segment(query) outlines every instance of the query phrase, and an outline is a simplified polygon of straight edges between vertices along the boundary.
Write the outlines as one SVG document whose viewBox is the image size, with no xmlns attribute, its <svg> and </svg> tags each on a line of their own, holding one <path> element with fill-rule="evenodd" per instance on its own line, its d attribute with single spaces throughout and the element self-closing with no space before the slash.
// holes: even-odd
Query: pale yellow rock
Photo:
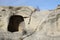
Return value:
<svg viewBox="0 0 60 40">
<path fill-rule="evenodd" d="M 24 20 L 25 24 L 23 25 L 24 24 L 20 25 L 19 29 L 20 31 L 19 32 L 23 31 L 21 30 L 25 28 L 26 28 L 26 29 L 28 33 L 29 34 L 33 33 L 33 34 L 25 38 L 24 40 L 57 40 L 55 39 L 60 40 L 60 6 L 59 6 L 53 10 L 46 10 L 42 11 L 44 10 L 40 11 L 37 11 L 37 9 L 34 13 L 35 8 L 34 8 L 30 6 L 23 6 L 19 7 L 14 7 L 11 9 L 8 8 L 10 7 L 0 7 L 0 15 L 1 16 L 3 17 L 0 17 L 0 25 L 0 29 L 5 31 L 6 33 L 7 29 L 7 26 L 9 21 L 9 17 L 12 15 L 20 15 L 24 17 L 28 17 L 26 18 L 24 18 Z M 7 10 L 5 11 L 3 10 L 2 12 L 1 10 L 3 9 Z M 30 24 L 28 24 L 29 22 L 30 21 Z M 38 28 L 37 29 L 37 30 L 34 29 Z M 36 31 L 35 32 L 35 33 L 32 32 Z M 22 28 L 20 27 L 23 26 Z M 32 16 L 31 14 L 32 12 Z M 17 10 L 17 8 L 18 8 L 18 9 Z M 32 20 L 30 20 L 30 19 L 31 19 Z M 24 27 L 24 25 L 25 25 L 25 26 Z M 21 29 L 20 30 L 20 28 L 21 28 Z M 15 35 L 15 37 L 16 37 L 16 36 Z M 19 37 L 18 36 L 18 38 L 19 38 Z"/>
</svg>

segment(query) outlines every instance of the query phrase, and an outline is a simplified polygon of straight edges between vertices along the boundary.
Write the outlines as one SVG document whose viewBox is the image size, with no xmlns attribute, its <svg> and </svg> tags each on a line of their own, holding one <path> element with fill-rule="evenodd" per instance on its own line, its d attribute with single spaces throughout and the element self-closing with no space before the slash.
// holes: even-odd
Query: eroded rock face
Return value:
<svg viewBox="0 0 60 40">
<path fill-rule="evenodd" d="M 30 17 L 31 11 L 32 13 L 35 9 L 31 7 L 24 7 L 26 6 L 20 7 L 2 7 L 1 5 L 0 10 L 0 26 L 2 30 L 7 31 L 6 28 L 7 30 L 7 24 L 8 26 L 10 16 L 13 15 L 22 15 L 20 16 L 24 17 L 24 22 L 25 20 L 25 19 Z M 26 21 L 25 24 L 27 24 Z M 6 27 L 5 28 L 5 26 L 6 26 Z"/>
<path fill-rule="evenodd" d="M 0 11 L 1 13 L 0 14 L 3 15 L 3 17 L 0 17 L 1 19 L 3 19 L 0 23 L 1 24 L 0 26 L 2 31 L 0 32 L 4 34 L 1 34 L 1 37 L 0 38 L 1 38 L 1 40 L 4 40 L 5 39 L 5 40 L 60 40 L 60 10 L 58 6 L 57 9 L 54 10 L 48 10 L 48 11 L 38 11 L 36 10 L 36 11 L 34 11 L 35 9 L 30 7 L 11 7 L 10 8 L 9 7 L 5 9 L 8 10 L 6 12 L 8 11 L 9 14 L 6 13 L 6 16 L 4 15 L 5 12 L 4 13 L 2 11 Z M 26 28 L 27 34 L 24 35 L 22 35 L 22 33 L 19 32 L 15 32 L 15 33 L 8 32 L 6 29 L 7 28 L 7 25 L 9 21 L 8 22 L 9 18 L 11 15 L 20 15 L 24 17 L 25 27 Z M 3 9 L 4 7 L 0 7 L 0 9 Z M 5 29 L 5 31 L 3 32 L 3 29 Z M 1 26 L 2 24 L 4 24 L 3 26 Z M 4 9 L 3 11 L 5 11 Z M 15 37 L 16 39 L 14 39 Z M 6 22 L 4 23 L 4 22 Z M 5 24 L 5 23 L 7 23 Z M 2 13 L 3 13 L 3 14 Z M 5 26 L 4 25 L 5 25 Z M 7 32 L 6 31 L 7 31 Z M 5 32 L 5 33 L 4 33 Z M 13 36 L 14 35 L 14 36 Z"/>
<path fill-rule="evenodd" d="M 60 22 L 59 21 L 60 21 L 60 10 L 55 10 L 52 13 L 50 13 L 48 17 L 46 23 L 48 24 L 48 28 L 47 28 L 48 31 L 47 34 L 51 36 L 59 36 L 60 35 L 60 31 L 59 30 L 60 30 Z M 48 23 L 47 23 L 48 22 Z"/>
<path fill-rule="evenodd" d="M 6 30 L 7 28 L 8 21 L 10 14 L 10 12 L 8 8 L 0 7 L 0 29 L 3 29 L 3 31 L 8 31 Z"/>
<path fill-rule="evenodd" d="M 25 32 L 25 26 L 23 24 L 28 24 L 25 22 L 26 19 L 25 18 L 29 18 L 31 13 L 35 10 L 36 10 L 30 7 L 0 7 L 1 10 L 0 10 L 0 32 L 2 33 L 0 37 L 1 40 L 20 40 L 21 37 L 26 34 L 22 34 L 27 32 Z M 7 30 L 8 24 L 9 23 L 9 18 L 10 18 L 10 16 L 12 16 L 12 15 L 21 15 L 24 18 L 24 22 L 21 22 L 21 24 L 19 26 L 18 30 L 21 30 L 21 31 L 18 31 L 18 32 L 11 33 Z M 13 36 L 11 38 L 7 36 Z M 19 34 L 18 38 L 16 35 L 18 35 Z M 21 27 L 21 26 L 24 26 L 24 27 Z M 21 33 L 21 31 L 24 31 Z M 23 30 L 21 30 L 22 28 Z M 15 33 L 17 33 L 15 34 Z M 17 38 L 15 39 L 15 38 Z M 21 9 L 20 8 L 21 8 Z M 26 9 L 26 10 L 25 9 Z M 29 19 L 28 19 L 29 20 Z M 25 23 L 24 22 L 25 22 Z M 22 36 L 21 35 L 22 35 Z M 20 36 L 21 36 L 21 37 Z"/>
<path fill-rule="evenodd" d="M 59 23 L 60 19 L 60 9 L 55 9 L 57 10 L 49 11 L 51 12 L 47 15 L 45 15 L 45 16 L 41 21 L 41 23 L 40 23 L 38 28 L 36 32 L 30 36 L 25 38 L 24 40 L 60 40 L 60 30 L 59 32 L 60 28 L 60 21 Z M 41 15 L 41 14 L 40 13 L 40 15 Z M 43 17 L 43 16 L 42 15 L 42 17 Z"/>
</svg>

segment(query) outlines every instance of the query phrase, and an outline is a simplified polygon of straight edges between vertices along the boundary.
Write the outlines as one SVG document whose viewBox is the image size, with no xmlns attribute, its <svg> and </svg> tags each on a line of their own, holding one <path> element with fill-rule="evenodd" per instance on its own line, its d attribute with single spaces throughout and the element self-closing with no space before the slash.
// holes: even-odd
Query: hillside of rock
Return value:
<svg viewBox="0 0 60 40">
<path fill-rule="evenodd" d="M 38 11 L 38 10 L 30 6 L 26 6 L 16 7 L 8 6 L 10 7 L 5 7 L 1 6 L 0 9 L 0 36 L 1 34 L 0 39 L 3 40 L 60 40 L 60 5 L 58 5 L 57 8 L 56 8 L 53 10 L 52 10 Z M 17 32 L 13 33 L 9 32 L 8 31 L 7 29 L 9 21 L 9 17 L 12 15 L 20 15 L 24 17 L 25 27 L 25 28 L 27 32 L 27 34 L 23 35 L 21 34 L 23 33 Z"/>
</svg>

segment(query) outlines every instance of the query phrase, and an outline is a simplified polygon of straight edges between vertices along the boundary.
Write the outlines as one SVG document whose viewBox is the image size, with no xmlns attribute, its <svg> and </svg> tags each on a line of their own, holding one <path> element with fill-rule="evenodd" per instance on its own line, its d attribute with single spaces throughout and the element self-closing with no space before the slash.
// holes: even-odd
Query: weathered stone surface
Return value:
<svg viewBox="0 0 60 40">
<path fill-rule="evenodd" d="M 0 31 L 0 40 L 21 40 L 22 34 L 18 32 L 13 33 L 9 32 L 4 32 Z"/>
<path fill-rule="evenodd" d="M 60 21 L 59 23 L 60 19 L 60 9 L 56 10 L 50 11 L 51 12 L 47 15 L 44 16 L 46 17 L 40 16 L 43 17 L 43 18 L 39 24 L 39 26 L 35 33 L 30 36 L 25 38 L 24 40 L 60 40 L 60 30 L 59 32 L 60 28 Z M 40 15 L 41 15 L 41 14 L 40 13 Z M 40 19 L 39 18 L 39 20 L 40 20 Z"/>
<path fill-rule="evenodd" d="M 0 9 L 0 29 L 3 29 L 3 31 L 7 31 L 7 28 L 8 20 L 10 16 L 10 12 L 8 8 L 0 7 L 1 11 Z"/>
<path fill-rule="evenodd" d="M 19 33 L 17 33 L 17 34 L 13 35 L 14 34 L 7 31 L 8 23 L 9 23 L 9 19 L 11 15 L 20 15 L 24 17 L 30 18 L 31 17 L 31 13 L 34 12 L 35 9 L 31 7 L 4 7 L 2 6 L 0 7 L 1 10 L 0 10 L 0 33 L 1 33 L 1 36 L 0 37 L 1 40 L 18 40 L 18 39 L 20 40 L 19 38 L 23 37 L 21 35 L 23 34 L 19 31 Z M 27 22 L 25 22 L 25 25 L 27 26 Z M 21 9 L 17 9 L 17 8 L 21 8 Z M 18 34 L 20 34 L 20 35 L 18 36 Z M 26 20 L 26 18 L 24 20 Z M 11 36 L 9 37 L 9 36 Z M 10 37 L 12 37 L 10 38 Z M 28 20 L 29 20 L 29 19 Z M 24 27 L 25 28 L 25 27 Z M 19 29 L 20 30 L 20 29 Z M 21 34 L 20 33 L 21 33 Z M 17 36 L 16 35 L 17 35 Z M 17 37 L 18 36 L 18 37 Z M 21 37 L 20 37 L 21 36 Z M 12 38 L 13 37 L 13 38 Z M 16 37 L 16 38 L 15 38 Z M 2 39 L 1 39 L 2 38 Z"/>
<path fill-rule="evenodd" d="M 31 7 L 26 7 L 26 6 L 24 7 L 24 6 L 23 7 L 12 7 L 12 8 L 10 7 L 10 10 L 9 7 L 0 7 L 1 10 L 0 10 L 1 13 L 0 13 L 0 16 L 3 15 L 3 17 L 0 17 L 1 19 L 4 19 L 0 22 L 0 26 L 1 27 L 0 30 L 1 31 L 0 34 L 1 36 L 0 37 L 1 40 L 60 40 L 60 9 L 58 9 L 59 7 L 56 8 L 56 9 L 53 10 L 48 10 L 48 11 L 37 11 L 37 10 Z M 9 20 L 9 18 L 11 15 L 22 15 L 23 17 L 27 17 L 23 19 L 25 20 L 25 27 L 27 31 L 27 34 L 26 35 L 22 35 L 22 33 L 19 32 L 11 33 L 7 31 L 7 29 L 6 29 L 9 21 L 8 20 Z M 3 8 L 7 10 L 4 13 L 1 11 Z M 4 13 L 7 15 L 5 16 Z M 4 22 L 6 22 L 4 23 Z M 4 10 L 3 11 L 4 11 Z M 36 11 L 35 10 L 36 10 Z M 7 12 L 8 11 L 8 12 Z M 8 13 L 8 14 L 7 13 Z M 6 24 L 5 24 L 6 23 Z M 6 27 L 5 26 L 6 26 Z M 4 30 L 4 31 L 3 31 Z"/>
</svg>

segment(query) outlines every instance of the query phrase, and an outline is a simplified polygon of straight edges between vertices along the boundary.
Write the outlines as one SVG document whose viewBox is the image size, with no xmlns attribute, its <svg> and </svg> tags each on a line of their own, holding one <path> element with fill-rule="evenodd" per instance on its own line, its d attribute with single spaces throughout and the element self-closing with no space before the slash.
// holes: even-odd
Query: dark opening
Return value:
<svg viewBox="0 0 60 40">
<path fill-rule="evenodd" d="M 10 6 L 9 5 L 9 9 L 12 9 L 14 7 Z"/>
<path fill-rule="evenodd" d="M 24 18 L 22 16 L 18 15 L 14 15 L 10 17 L 9 21 L 8 28 L 7 28 L 9 32 L 14 32 L 19 31 L 18 28 L 19 28 L 19 24 L 24 21 Z"/>
<path fill-rule="evenodd" d="M 4 9 L 2 9 L 2 11 L 7 11 Z"/>
</svg>

